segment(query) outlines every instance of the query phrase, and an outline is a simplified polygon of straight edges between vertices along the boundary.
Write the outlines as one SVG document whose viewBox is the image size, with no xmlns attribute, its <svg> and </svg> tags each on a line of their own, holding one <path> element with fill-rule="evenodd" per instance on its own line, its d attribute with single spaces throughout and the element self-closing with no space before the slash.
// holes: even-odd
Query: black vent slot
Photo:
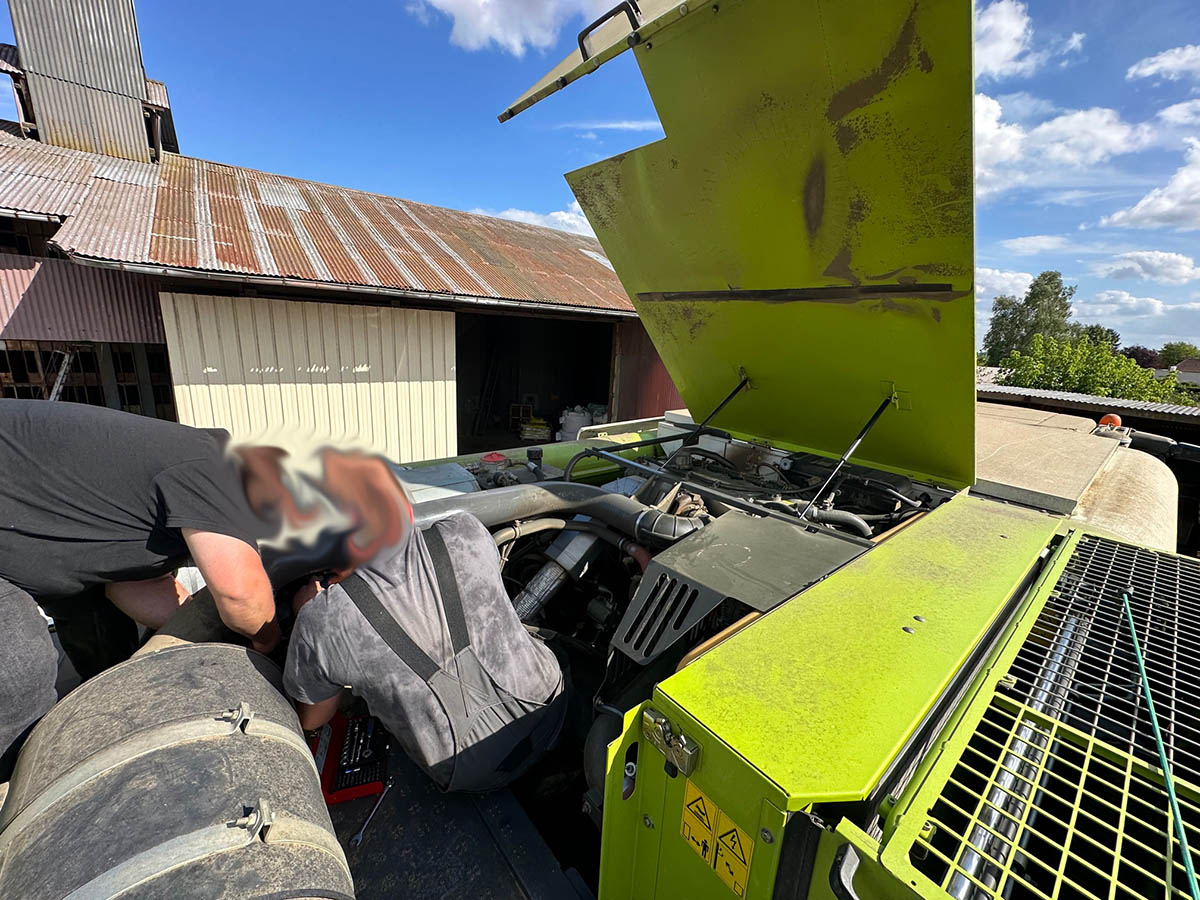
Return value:
<svg viewBox="0 0 1200 900">
<path fill-rule="evenodd" d="M 690 582 L 652 561 L 618 628 L 614 642 L 615 646 L 638 663 L 645 664 L 669 647 L 726 599 L 722 594 Z"/>
</svg>

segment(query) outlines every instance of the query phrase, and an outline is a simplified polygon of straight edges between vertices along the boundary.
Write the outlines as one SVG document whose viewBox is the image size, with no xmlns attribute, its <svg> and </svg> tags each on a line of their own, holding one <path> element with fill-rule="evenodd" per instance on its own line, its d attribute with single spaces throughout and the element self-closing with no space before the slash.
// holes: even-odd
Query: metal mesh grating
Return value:
<svg viewBox="0 0 1200 900">
<path fill-rule="evenodd" d="M 1187 888 L 1121 599 L 1127 589 L 1167 749 L 1176 775 L 1182 814 L 1194 849 L 1200 842 L 1200 562 L 1085 535 L 1078 542 L 1009 670 L 935 801 L 909 851 L 910 863 L 957 900 L 1042 898 L 1046 900 L 1188 897 Z"/>
<path fill-rule="evenodd" d="M 1166 795 L 1157 773 L 1128 756 L 1112 753 L 1069 728 L 997 695 L 932 809 L 909 855 L 914 866 L 958 900 L 989 898 L 1061 900 L 1188 897 L 1184 869 L 1170 821 Z M 1200 809 L 1194 791 L 1184 790 L 1179 799 L 1191 846 L 1200 846 Z"/>
<path fill-rule="evenodd" d="M 1200 787 L 1200 561 L 1160 553 L 1096 537 L 1083 536 L 1010 670 L 1017 683 L 1005 693 L 1032 707 L 1157 767 L 1157 755 L 1121 598 L 1127 587 L 1160 723 L 1167 742 L 1168 754 L 1175 776 Z"/>
</svg>

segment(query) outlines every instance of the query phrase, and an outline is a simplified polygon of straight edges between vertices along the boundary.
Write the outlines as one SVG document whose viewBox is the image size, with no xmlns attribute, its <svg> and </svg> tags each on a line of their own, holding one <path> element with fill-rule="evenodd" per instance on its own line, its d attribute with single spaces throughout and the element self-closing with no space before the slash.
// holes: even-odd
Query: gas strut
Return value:
<svg viewBox="0 0 1200 900">
<path fill-rule="evenodd" d="M 894 403 L 896 399 L 894 394 L 884 399 L 854 440 L 842 455 L 832 471 L 820 488 L 814 495 L 800 516 L 801 520 L 806 519 L 816 503 L 832 483 L 850 457 L 857 451 L 858 447 L 875 425 L 886 409 Z"/>
</svg>

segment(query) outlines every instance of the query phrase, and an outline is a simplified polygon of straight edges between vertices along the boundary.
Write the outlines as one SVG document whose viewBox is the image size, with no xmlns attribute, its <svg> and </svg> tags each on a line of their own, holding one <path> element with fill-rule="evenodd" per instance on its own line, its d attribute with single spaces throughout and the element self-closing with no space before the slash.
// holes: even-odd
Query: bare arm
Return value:
<svg viewBox="0 0 1200 900">
<path fill-rule="evenodd" d="M 113 583 L 106 586 L 106 595 L 119 609 L 135 621 L 153 630 L 161 629 L 189 596 L 186 590 L 171 574 L 142 581 Z"/>
<path fill-rule="evenodd" d="M 253 648 L 264 653 L 273 649 L 281 638 L 276 616 L 274 598 L 269 580 L 258 554 L 252 546 L 234 537 L 185 527 L 182 531 L 192 557 L 210 591 L 222 621 L 231 629 L 251 639 Z"/>
<path fill-rule="evenodd" d="M 338 710 L 341 697 L 340 692 L 332 697 L 319 702 L 310 704 L 297 701 L 296 705 L 300 723 L 303 730 L 307 731 L 319 728 L 328 722 Z"/>
</svg>

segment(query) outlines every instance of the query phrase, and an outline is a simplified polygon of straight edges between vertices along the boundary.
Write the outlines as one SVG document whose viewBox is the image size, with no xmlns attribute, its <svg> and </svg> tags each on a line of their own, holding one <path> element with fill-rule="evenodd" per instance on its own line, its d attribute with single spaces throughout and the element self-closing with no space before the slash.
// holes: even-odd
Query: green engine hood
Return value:
<svg viewBox="0 0 1200 900">
<path fill-rule="evenodd" d="M 500 117 L 511 116 L 631 45 L 665 130 L 665 139 L 571 172 L 568 181 L 694 417 L 707 415 L 746 373 L 751 383 L 712 422 L 739 435 L 827 455 L 840 455 L 882 401 L 896 398 L 854 456 L 857 462 L 957 486 L 970 484 L 974 474 L 974 371 L 972 89 L 972 8 L 963 0 L 857 3 L 840 0 L 721 0 L 717 3 L 642 6 L 637 16 L 622 11 L 598 30 L 594 57 L 576 52 Z"/>
</svg>

